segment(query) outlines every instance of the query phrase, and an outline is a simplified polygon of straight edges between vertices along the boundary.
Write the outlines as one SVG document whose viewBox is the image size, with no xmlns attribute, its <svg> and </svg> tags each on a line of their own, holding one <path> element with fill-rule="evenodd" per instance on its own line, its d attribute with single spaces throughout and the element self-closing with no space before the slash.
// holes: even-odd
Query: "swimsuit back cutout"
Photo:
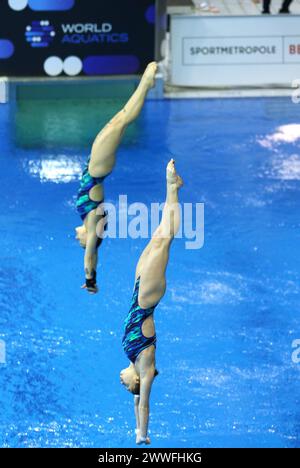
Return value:
<svg viewBox="0 0 300 468">
<path fill-rule="evenodd" d="M 142 326 L 145 319 L 153 314 L 156 306 L 146 309 L 141 308 L 138 303 L 138 299 L 140 280 L 140 276 L 136 281 L 132 299 L 131 306 L 125 321 L 125 329 L 122 343 L 124 351 L 131 362 L 135 362 L 139 354 L 145 349 L 153 345 L 156 346 L 156 334 L 149 338 L 145 337 L 142 332 Z"/>
<path fill-rule="evenodd" d="M 91 158 L 89 157 L 86 165 L 82 174 L 80 185 L 77 196 L 76 207 L 79 214 L 83 221 L 87 215 L 93 210 L 97 208 L 104 200 L 98 201 L 91 200 L 89 193 L 92 188 L 98 184 L 102 184 L 106 176 L 97 178 L 91 176 L 88 170 L 89 163 Z"/>
</svg>

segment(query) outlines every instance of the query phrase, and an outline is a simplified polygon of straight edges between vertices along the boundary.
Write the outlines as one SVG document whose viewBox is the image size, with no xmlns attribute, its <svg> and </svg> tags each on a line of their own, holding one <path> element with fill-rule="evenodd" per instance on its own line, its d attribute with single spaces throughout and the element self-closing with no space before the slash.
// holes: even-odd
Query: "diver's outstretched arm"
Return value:
<svg viewBox="0 0 300 468">
<path fill-rule="evenodd" d="M 103 211 L 103 215 L 99 215 L 95 213 L 90 213 L 87 222 L 88 232 L 87 236 L 84 259 L 84 268 L 86 281 L 82 287 L 82 289 L 87 289 L 89 292 L 94 294 L 98 292 L 98 288 L 96 282 L 96 274 L 98 259 L 98 245 L 101 241 L 101 237 L 104 231 L 104 227 L 107 221 L 107 219 Z"/>
<path fill-rule="evenodd" d="M 135 365 L 139 372 L 140 380 L 140 394 L 138 410 L 139 416 L 139 429 L 137 432 L 136 443 L 140 445 L 141 444 L 150 444 L 150 439 L 148 435 L 149 414 L 150 408 L 149 399 L 150 401 L 150 394 L 152 385 L 155 375 L 155 349 L 153 345 L 143 351 L 138 358 Z"/>
<path fill-rule="evenodd" d="M 134 398 L 134 410 L 136 422 L 136 428 L 135 433 L 136 431 L 136 435 L 137 441 L 140 434 L 140 428 L 139 411 L 139 405 L 140 397 L 139 395 L 135 395 Z"/>
<path fill-rule="evenodd" d="M 98 239 L 96 233 L 88 233 L 84 259 L 84 266 L 86 281 L 82 288 L 87 290 L 92 293 L 99 292 L 96 284 L 96 271 L 98 260 L 98 256 L 97 243 Z"/>
</svg>

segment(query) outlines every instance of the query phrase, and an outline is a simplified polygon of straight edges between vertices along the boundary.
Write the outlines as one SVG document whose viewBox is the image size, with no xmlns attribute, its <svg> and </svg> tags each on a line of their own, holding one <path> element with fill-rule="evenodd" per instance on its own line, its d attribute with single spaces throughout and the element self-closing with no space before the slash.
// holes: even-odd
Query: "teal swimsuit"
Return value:
<svg viewBox="0 0 300 468">
<path fill-rule="evenodd" d="M 97 178 L 91 176 L 88 170 L 88 166 L 90 161 L 90 157 L 89 157 L 86 165 L 83 172 L 77 197 L 76 206 L 78 213 L 83 221 L 87 215 L 93 210 L 97 208 L 105 200 L 98 201 L 94 201 L 90 199 L 89 193 L 92 188 L 98 184 L 102 184 L 106 176 Z"/>
<path fill-rule="evenodd" d="M 123 348 L 127 356 L 132 363 L 134 363 L 141 352 L 145 349 L 153 345 L 156 347 L 156 334 L 149 338 L 145 337 L 142 332 L 142 325 L 145 319 L 153 314 L 156 306 L 146 309 L 142 309 L 138 304 L 138 297 L 140 281 L 140 278 L 138 278 L 135 285 L 130 309 L 125 320 L 125 330 L 122 342 Z"/>
</svg>

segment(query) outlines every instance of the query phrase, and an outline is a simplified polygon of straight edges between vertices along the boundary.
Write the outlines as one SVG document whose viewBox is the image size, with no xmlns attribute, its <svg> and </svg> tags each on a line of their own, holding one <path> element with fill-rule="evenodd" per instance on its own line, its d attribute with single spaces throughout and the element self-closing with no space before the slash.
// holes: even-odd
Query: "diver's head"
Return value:
<svg viewBox="0 0 300 468">
<path fill-rule="evenodd" d="M 138 395 L 140 390 L 140 379 L 138 375 L 134 365 L 130 363 L 130 366 L 120 372 L 120 380 L 121 384 L 125 386 L 126 389 L 130 392 L 135 395 Z"/>
<path fill-rule="evenodd" d="M 78 240 L 81 247 L 84 248 L 86 247 L 87 231 L 84 225 L 82 225 L 75 228 L 76 234 L 76 239 Z"/>
<path fill-rule="evenodd" d="M 86 248 L 87 236 L 87 231 L 85 226 L 83 225 L 75 228 L 76 234 L 76 238 L 79 242 L 80 246 L 85 249 Z M 102 238 L 97 238 L 96 247 L 98 249 L 102 242 Z"/>
<path fill-rule="evenodd" d="M 130 392 L 135 395 L 139 395 L 140 393 L 140 379 L 135 367 L 132 363 L 130 366 L 120 372 L 120 381 L 123 386 Z M 160 373 L 155 368 L 154 374 L 154 378 Z"/>
</svg>

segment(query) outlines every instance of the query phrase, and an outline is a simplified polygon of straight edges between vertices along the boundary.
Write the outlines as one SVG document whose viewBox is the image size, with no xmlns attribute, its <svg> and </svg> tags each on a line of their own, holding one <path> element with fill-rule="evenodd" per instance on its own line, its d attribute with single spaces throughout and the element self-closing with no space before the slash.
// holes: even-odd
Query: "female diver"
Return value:
<svg viewBox="0 0 300 468">
<path fill-rule="evenodd" d="M 157 374 L 155 363 L 155 357 L 156 337 L 153 316 L 154 310 L 165 293 L 166 287 L 165 274 L 168 262 L 170 246 L 179 228 L 180 222 L 180 211 L 178 203 L 178 190 L 183 184 L 182 180 L 176 172 L 173 158 L 168 164 L 166 173 L 167 179 L 167 194 L 162 216 L 162 220 L 142 254 L 136 267 L 135 284 L 131 306 L 125 321 L 125 330 L 122 343 L 124 351 L 131 362 L 129 366 L 120 373 L 121 382 L 127 390 L 134 394 L 134 403 L 136 422 L 136 444 L 151 444 L 148 436 L 149 402 L 151 388 L 154 378 Z"/>
<path fill-rule="evenodd" d="M 98 289 L 96 282 L 96 273 L 98 257 L 98 248 L 102 241 L 101 235 L 102 235 L 107 221 L 103 206 L 104 196 L 103 181 L 112 171 L 114 167 L 116 158 L 116 152 L 120 143 L 127 125 L 134 121 L 139 115 L 141 111 L 148 92 L 155 84 L 155 75 L 157 68 L 156 62 L 151 62 L 147 67 L 136 90 L 122 110 L 115 115 L 112 119 L 99 133 L 93 143 L 91 153 L 83 172 L 77 197 L 76 208 L 84 224 L 76 228 L 76 238 L 85 250 L 84 258 L 85 284 L 81 287 L 92 293 L 96 293 Z"/>
</svg>

